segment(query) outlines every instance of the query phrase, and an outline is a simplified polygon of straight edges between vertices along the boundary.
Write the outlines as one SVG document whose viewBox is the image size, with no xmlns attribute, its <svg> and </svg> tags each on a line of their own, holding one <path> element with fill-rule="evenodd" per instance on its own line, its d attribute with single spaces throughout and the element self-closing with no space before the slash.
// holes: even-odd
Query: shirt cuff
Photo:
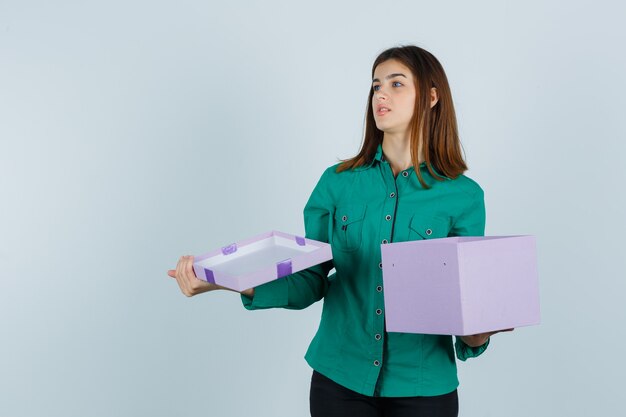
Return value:
<svg viewBox="0 0 626 417">
<path fill-rule="evenodd" d="M 469 358 L 473 358 L 477 357 L 483 353 L 487 348 L 490 342 L 490 337 L 483 345 L 475 347 L 471 347 L 464 342 L 460 337 L 456 337 L 455 350 L 457 358 L 462 361 L 465 361 Z"/>
<path fill-rule="evenodd" d="M 288 305 L 288 287 L 286 279 L 278 279 L 258 286 L 254 288 L 254 292 L 253 299 L 241 293 L 241 299 L 244 307 L 248 310 L 263 309 L 267 308 L 284 307 Z"/>
</svg>

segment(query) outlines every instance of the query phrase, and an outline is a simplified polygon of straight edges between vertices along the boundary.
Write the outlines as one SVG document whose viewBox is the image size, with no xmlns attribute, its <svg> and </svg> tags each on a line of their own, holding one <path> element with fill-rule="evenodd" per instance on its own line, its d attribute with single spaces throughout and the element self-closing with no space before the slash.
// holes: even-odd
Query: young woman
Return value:
<svg viewBox="0 0 626 417">
<path fill-rule="evenodd" d="M 484 236 L 485 216 L 483 189 L 475 182 L 462 174 L 467 168 L 462 156 L 451 92 L 442 66 L 432 54 L 416 46 L 390 48 L 379 55 L 373 65 L 363 146 L 357 156 L 326 169 L 304 208 L 306 237 L 330 243 L 334 260 L 242 292 L 241 298 L 246 309 L 282 308 L 302 309 L 323 298 L 324 302 L 320 326 L 305 356 L 313 371 L 310 395 L 311 416 L 339 416 L 431 416 L 458 416 L 457 377 L 455 356 L 461 360 L 478 356 L 486 349 L 494 332 L 457 338 L 453 346 L 452 336 L 396 333 L 386 333 L 380 244 L 393 242 L 467 235 Z M 169 274 L 176 279 L 183 293 L 188 296 L 223 288 L 196 279 L 192 269 L 193 257 L 183 257 Z M 336 273 L 327 276 L 334 265 Z"/>
</svg>

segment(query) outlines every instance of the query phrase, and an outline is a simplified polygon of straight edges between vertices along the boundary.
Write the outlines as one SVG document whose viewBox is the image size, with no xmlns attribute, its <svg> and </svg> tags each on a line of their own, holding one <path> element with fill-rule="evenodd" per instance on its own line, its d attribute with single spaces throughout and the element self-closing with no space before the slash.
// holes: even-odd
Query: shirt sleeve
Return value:
<svg viewBox="0 0 626 417">
<path fill-rule="evenodd" d="M 464 342 L 460 337 L 456 337 L 455 346 L 455 350 L 456 356 L 460 361 L 465 361 L 469 358 L 473 358 L 478 356 L 482 354 L 487 348 L 491 339 L 489 337 L 483 345 L 476 347 L 471 347 Z"/>
<path fill-rule="evenodd" d="M 305 308 L 319 300 L 325 295 L 329 285 L 328 272 L 334 267 L 331 260 L 273 281 L 255 287 L 253 299 L 241 293 L 242 302 L 245 308 L 249 310 L 273 308 L 300 309 Z M 331 216 L 330 196 L 328 186 L 328 178 L 332 167 L 324 172 L 313 191 L 304 209 L 305 237 L 311 239 L 327 243 L 329 242 L 329 224 Z"/>
<path fill-rule="evenodd" d="M 455 221 L 448 236 L 484 236 L 486 217 L 484 198 L 484 192 L 476 183 L 477 189 L 470 200 L 468 206 Z M 479 356 L 487 349 L 490 339 L 480 346 L 472 348 L 457 337 L 455 343 L 455 349 L 456 357 L 462 361 Z"/>
<path fill-rule="evenodd" d="M 484 192 L 479 186 L 471 198 L 467 208 L 456 218 L 448 235 L 449 236 L 484 236 L 485 229 L 486 217 L 484 198 Z"/>
</svg>

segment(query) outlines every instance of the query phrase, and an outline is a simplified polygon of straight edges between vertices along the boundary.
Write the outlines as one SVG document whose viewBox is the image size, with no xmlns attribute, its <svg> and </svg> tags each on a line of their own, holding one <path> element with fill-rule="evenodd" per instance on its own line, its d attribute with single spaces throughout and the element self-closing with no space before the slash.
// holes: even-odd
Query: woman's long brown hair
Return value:
<svg viewBox="0 0 626 417">
<path fill-rule="evenodd" d="M 424 181 L 419 169 L 418 150 L 421 135 L 425 162 L 428 170 L 435 179 L 440 181 L 445 180 L 433 171 L 433 166 L 440 174 L 453 179 L 468 169 L 463 158 L 451 92 L 443 67 L 431 53 L 416 46 L 410 45 L 391 48 L 384 51 L 376 58 L 372 68 L 372 79 L 377 65 L 392 59 L 399 61 L 411 70 L 417 90 L 414 114 L 411 123 L 411 157 L 418 179 L 424 188 L 430 188 Z M 361 149 L 355 157 L 343 161 L 336 170 L 339 172 L 368 164 L 373 160 L 378 146 L 383 141 L 383 132 L 376 127 L 372 106 L 373 88 L 370 88 L 367 105 L 364 137 Z M 438 95 L 438 101 L 431 109 L 430 104 L 430 91 L 432 87 L 436 88 Z"/>
</svg>

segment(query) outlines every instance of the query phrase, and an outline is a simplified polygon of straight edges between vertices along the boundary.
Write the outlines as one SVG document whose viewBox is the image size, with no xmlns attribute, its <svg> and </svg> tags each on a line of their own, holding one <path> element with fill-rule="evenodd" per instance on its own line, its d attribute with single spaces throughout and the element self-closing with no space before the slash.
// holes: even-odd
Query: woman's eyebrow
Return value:
<svg viewBox="0 0 626 417">
<path fill-rule="evenodd" d="M 401 76 L 405 78 L 407 78 L 404 74 L 400 73 L 394 73 L 385 77 L 385 79 L 390 79 L 394 77 Z M 376 78 L 371 81 L 373 82 L 377 82 L 381 81 L 377 78 Z"/>
</svg>

